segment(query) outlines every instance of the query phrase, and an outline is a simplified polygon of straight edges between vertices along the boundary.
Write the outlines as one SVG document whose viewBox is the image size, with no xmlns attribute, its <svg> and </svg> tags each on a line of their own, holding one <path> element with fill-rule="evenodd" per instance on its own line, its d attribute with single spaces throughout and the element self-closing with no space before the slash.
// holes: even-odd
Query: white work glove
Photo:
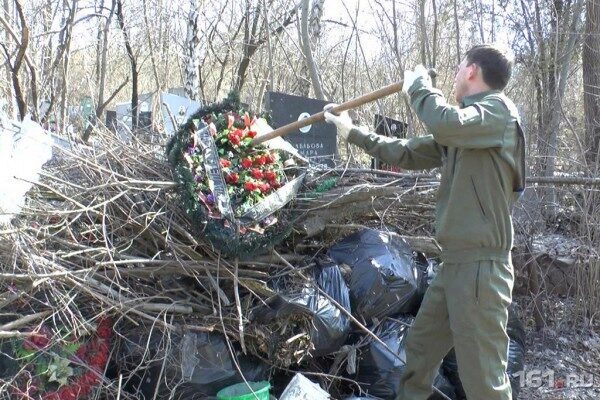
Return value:
<svg viewBox="0 0 600 400">
<path fill-rule="evenodd" d="M 413 71 L 409 70 L 404 70 L 404 77 L 402 91 L 408 94 L 408 91 L 415 81 L 421 77 L 425 80 L 425 84 L 428 86 L 432 85 L 430 77 L 428 71 L 424 66 L 419 64 L 415 67 Z"/>
<path fill-rule="evenodd" d="M 331 123 L 336 125 L 338 134 L 343 140 L 347 141 L 350 131 L 354 126 L 350 117 L 347 111 L 341 112 L 339 116 L 328 112 L 328 110 L 336 106 L 336 104 L 329 104 L 324 107 L 324 118 L 327 123 Z"/>
</svg>

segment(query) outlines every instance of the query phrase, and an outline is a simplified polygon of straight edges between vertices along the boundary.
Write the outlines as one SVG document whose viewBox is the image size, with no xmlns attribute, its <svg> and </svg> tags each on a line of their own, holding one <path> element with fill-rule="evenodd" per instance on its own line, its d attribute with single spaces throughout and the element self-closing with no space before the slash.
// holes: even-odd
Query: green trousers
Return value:
<svg viewBox="0 0 600 400">
<path fill-rule="evenodd" d="M 406 369 L 401 379 L 398 400 L 425 400 L 432 394 L 432 383 L 444 357 L 454 345 L 457 359 L 459 373 L 468 400 L 512 400 L 510 381 L 506 373 L 509 341 L 506 331 L 508 316 L 508 307 L 512 300 L 512 291 L 514 283 L 514 273 L 512 264 L 495 261 L 479 261 L 465 264 L 441 264 L 437 274 L 426 293 L 418 314 L 406 339 Z"/>
</svg>

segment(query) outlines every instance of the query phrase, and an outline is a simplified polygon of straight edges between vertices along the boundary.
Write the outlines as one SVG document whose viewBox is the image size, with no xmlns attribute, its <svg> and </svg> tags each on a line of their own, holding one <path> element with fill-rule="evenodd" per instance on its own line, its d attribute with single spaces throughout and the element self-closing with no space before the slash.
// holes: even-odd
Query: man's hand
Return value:
<svg viewBox="0 0 600 400">
<path fill-rule="evenodd" d="M 354 126 L 347 111 L 341 112 L 339 116 L 333 114 L 329 112 L 330 109 L 336 106 L 336 104 L 329 104 L 324 107 L 324 118 L 327 123 L 332 123 L 336 125 L 338 134 L 343 140 L 347 141 L 350 131 Z"/>
<path fill-rule="evenodd" d="M 413 71 L 409 70 L 404 70 L 404 77 L 402 91 L 408 94 L 409 89 L 417 79 L 422 78 L 424 79 L 427 86 L 432 86 L 431 78 L 429 75 L 428 71 L 424 66 L 419 64 L 415 67 Z"/>
</svg>

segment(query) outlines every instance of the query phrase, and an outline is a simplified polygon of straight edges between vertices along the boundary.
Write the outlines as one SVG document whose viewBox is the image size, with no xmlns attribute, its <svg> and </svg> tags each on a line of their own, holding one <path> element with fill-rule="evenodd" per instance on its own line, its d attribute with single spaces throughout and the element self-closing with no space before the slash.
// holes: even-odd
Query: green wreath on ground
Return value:
<svg viewBox="0 0 600 400">
<path fill-rule="evenodd" d="M 268 250 L 283 240 L 291 231 L 293 217 L 288 204 L 295 196 L 303 180 L 306 170 L 306 163 L 291 146 L 282 140 L 276 145 L 251 145 L 252 140 L 257 134 L 259 129 L 269 128 L 264 119 L 258 119 L 241 105 L 238 94 L 232 92 L 224 101 L 200 108 L 186 123 L 182 125 L 167 144 L 167 156 L 174 173 L 174 177 L 179 186 L 180 198 L 192 223 L 194 233 L 210 242 L 214 248 L 226 256 L 246 258 Z"/>
</svg>

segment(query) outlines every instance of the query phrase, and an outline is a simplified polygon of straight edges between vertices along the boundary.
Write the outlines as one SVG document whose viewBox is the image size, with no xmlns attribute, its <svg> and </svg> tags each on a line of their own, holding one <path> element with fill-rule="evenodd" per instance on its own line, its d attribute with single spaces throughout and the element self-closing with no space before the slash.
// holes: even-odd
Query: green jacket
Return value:
<svg viewBox="0 0 600 400">
<path fill-rule="evenodd" d="M 511 215 L 511 207 L 524 189 L 525 145 L 518 112 L 514 104 L 500 91 L 489 91 L 464 98 L 460 108 L 448 104 L 439 90 L 432 88 L 421 77 L 408 90 L 412 106 L 420 119 L 427 128 L 430 135 L 408 139 L 389 138 L 372 133 L 364 128 L 353 128 L 349 135 L 349 141 L 365 149 L 367 153 L 387 163 L 414 170 L 442 167 L 442 175 L 436 204 L 436 238 L 442 249 L 442 260 L 450 263 L 486 260 L 509 261 L 513 240 L 513 229 Z"/>
</svg>

